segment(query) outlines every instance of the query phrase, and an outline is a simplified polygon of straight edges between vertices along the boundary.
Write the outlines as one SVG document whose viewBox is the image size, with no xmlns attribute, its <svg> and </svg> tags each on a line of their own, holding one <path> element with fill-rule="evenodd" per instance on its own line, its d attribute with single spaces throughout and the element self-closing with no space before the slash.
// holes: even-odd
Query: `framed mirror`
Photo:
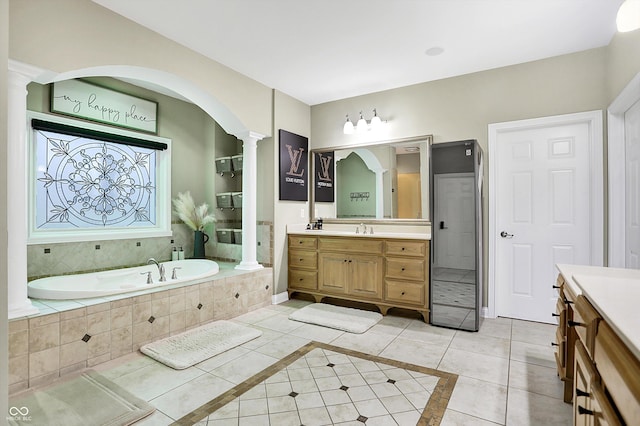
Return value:
<svg viewBox="0 0 640 426">
<path fill-rule="evenodd" d="M 433 139 L 431 135 L 385 141 L 373 144 L 335 147 L 331 148 L 312 150 L 311 166 L 312 184 L 310 197 L 311 221 L 321 218 L 328 222 L 359 221 L 411 221 L 428 222 L 430 213 L 429 162 L 430 145 Z"/>
</svg>

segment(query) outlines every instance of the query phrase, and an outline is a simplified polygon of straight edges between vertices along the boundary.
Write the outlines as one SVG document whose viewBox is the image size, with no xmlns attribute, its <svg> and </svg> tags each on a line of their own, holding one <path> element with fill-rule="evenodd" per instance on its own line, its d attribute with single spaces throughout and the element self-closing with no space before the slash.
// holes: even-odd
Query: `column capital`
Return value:
<svg viewBox="0 0 640 426">
<path fill-rule="evenodd" d="M 248 130 L 239 133 L 235 136 L 237 137 L 245 142 L 256 142 L 263 139 L 265 135 L 252 131 Z"/>
<path fill-rule="evenodd" d="M 51 72 L 35 66 L 14 60 L 9 59 L 8 64 L 8 70 L 11 77 L 11 74 L 15 75 L 17 74 L 29 80 L 29 82 L 34 81 L 40 83 L 44 83 L 53 78 L 55 73 Z"/>
</svg>

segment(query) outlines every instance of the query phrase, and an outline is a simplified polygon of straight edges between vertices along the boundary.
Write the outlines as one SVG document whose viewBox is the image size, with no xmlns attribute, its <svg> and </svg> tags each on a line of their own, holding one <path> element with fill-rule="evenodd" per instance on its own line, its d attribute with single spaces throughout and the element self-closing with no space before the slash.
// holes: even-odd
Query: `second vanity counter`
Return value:
<svg viewBox="0 0 640 426">
<path fill-rule="evenodd" d="M 557 265 L 560 275 L 557 282 L 559 298 L 555 315 L 560 320 L 554 344 L 557 348 L 558 375 L 565 383 L 565 402 L 572 402 L 574 407 L 574 425 L 605 424 L 611 425 L 635 423 L 640 416 L 640 317 L 637 312 L 640 299 L 640 270 L 570 265 Z"/>
</svg>

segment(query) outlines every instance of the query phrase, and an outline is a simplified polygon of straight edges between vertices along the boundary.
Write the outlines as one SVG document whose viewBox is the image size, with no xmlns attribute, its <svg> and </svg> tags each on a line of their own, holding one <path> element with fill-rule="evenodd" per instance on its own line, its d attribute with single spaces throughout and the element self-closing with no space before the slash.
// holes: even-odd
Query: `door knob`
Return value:
<svg viewBox="0 0 640 426">
<path fill-rule="evenodd" d="M 510 234 L 505 231 L 502 231 L 500 234 L 501 237 L 504 238 L 512 238 L 513 236 L 513 234 Z"/>
</svg>

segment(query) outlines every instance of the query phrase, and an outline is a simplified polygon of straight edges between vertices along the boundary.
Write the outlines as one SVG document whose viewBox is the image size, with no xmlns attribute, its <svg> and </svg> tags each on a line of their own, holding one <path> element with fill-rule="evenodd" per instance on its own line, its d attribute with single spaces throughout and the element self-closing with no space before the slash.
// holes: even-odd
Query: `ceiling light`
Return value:
<svg viewBox="0 0 640 426">
<path fill-rule="evenodd" d="M 379 128 L 383 126 L 383 121 L 377 114 L 377 110 L 373 108 L 373 117 L 369 123 L 364 117 L 361 110 L 359 114 L 359 119 L 356 124 L 354 129 L 354 125 L 349 118 L 348 113 L 346 116 L 346 121 L 343 127 L 343 134 L 353 134 L 354 130 L 360 133 L 364 133 L 370 130 L 374 130 Z"/>
<path fill-rule="evenodd" d="M 628 32 L 640 28 L 640 0 L 625 0 L 618 10 L 616 21 L 618 32 Z"/>
<path fill-rule="evenodd" d="M 428 56 L 437 56 L 443 53 L 444 51 L 445 50 L 441 47 L 435 46 L 436 47 L 432 47 L 426 50 L 425 53 Z"/>
<path fill-rule="evenodd" d="M 343 128 L 343 133 L 346 134 L 353 134 L 354 130 L 354 126 L 352 122 L 350 120 L 348 114 L 346 116 L 346 121 Z"/>
</svg>

